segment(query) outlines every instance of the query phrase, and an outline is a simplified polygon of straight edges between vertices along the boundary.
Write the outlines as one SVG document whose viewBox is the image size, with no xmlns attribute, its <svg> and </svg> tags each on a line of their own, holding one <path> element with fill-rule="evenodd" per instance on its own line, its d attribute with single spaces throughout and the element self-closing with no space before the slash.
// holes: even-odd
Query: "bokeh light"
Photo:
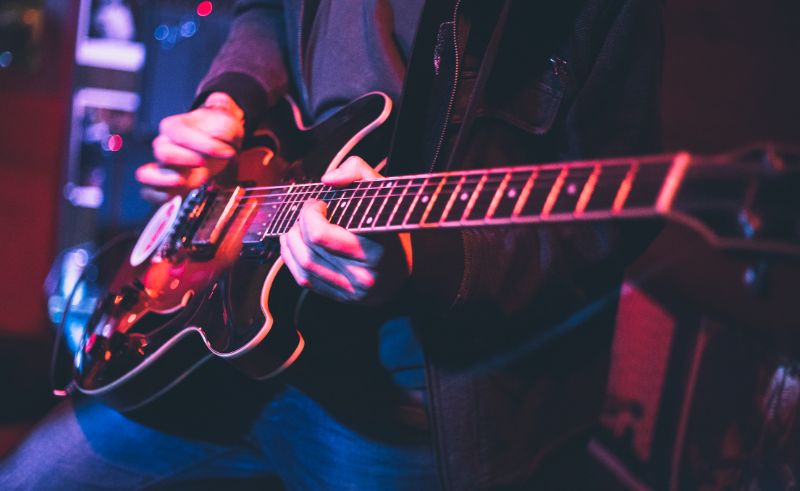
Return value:
<svg viewBox="0 0 800 491">
<path fill-rule="evenodd" d="M 154 38 L 159 41 L 164 41 L 169 35 L 170 28 L 165 24 L 161 24 L 155 28 L 154 33 Z"/>
<path fill-rule="evenodd" d="M 122 148 L 123 144 L 123 138 L 118 134 L 109 135 L 103 146 L 105 150 L 113 152 L 117 152 Z"/>
<path fill-rule="evenodd" d="M 4 51 L 0 53 L 0 68 L 6 68 L 11 65 L 13 58 L 13 54 L 9 51 Z"/>
<path fill-rule="evenodd" d="M 197 23 L 193 21 L 186 21 L 181 24 L 180 29 L 181 36 L 186 37 L 184 38 L 189 38 L 195 35 L 198 29 Z"/>
<path fill-rule="evenodd" d="M 203 1 L 198 4 L 196 11 L 199 16 L 203 17 L 207 16 L 211 14 L 213 10 L 213 3 L 210 1 Z"/>
</svg>

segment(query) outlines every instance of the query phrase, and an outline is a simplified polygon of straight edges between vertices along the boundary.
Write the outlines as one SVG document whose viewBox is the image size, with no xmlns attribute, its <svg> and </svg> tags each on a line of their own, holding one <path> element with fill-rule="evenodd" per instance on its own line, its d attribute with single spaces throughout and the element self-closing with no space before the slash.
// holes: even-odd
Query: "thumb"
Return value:
<svg viewBox="0 0 800 491">
<path fill-rule="evenodd" d="M 303 207 L 308 211 L 319 214 L 324 218 L 327 218 L 327 207 L 326 203 L 320 200 L 310 199 L 304 203 Z"/>
<path fill-rule="evenodd" d="M 337 167 L 323 175 L 321 180 L 325 184 L 335 186 L 343 186 L 359 180 L 373 180 L 383 177 L 376 171 L 365 161 L 361 158 L 357 156 L 350 156 Z"/>
</svg>

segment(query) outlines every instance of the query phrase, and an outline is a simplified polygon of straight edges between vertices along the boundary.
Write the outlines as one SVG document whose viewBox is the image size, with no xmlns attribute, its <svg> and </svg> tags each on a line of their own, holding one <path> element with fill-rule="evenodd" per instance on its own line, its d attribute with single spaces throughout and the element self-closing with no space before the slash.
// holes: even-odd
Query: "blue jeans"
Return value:
<svg viewBox="0 0 800 491">
<path fill-rule="evenodd" d="M 0 490 L 65 490 L 171 488 L 190 482 L 201 483 L 207 479 L 276 476 L 288 490 L 426 490 L 438 487 L 433 455 L 430 445 L 389 443 L 365 436 L 342 425 L 318 404 L 297 389 L 287 386 L 265 404 L 248 433 L 233 442 L 217 443 L 169 434 L 136 422 L 101 404 L 90 400 L 70 401 L 59 406 L 37 427 L 19 449 L 0 466 Z"/>
</svg>

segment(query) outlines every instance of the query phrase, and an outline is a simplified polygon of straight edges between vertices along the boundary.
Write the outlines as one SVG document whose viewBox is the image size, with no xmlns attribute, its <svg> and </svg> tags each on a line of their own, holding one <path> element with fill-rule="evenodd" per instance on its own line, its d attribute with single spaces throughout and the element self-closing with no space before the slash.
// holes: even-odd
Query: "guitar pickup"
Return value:
<svg viewBox="0 0 800 491">
<path fill-rule="evenodd" d="M 194 233 L 190 242 L 192 255 L 196 257 L 212 257 L 226 229 L 237 210 L 237 206 L 244 193 L 243 187 L 236 187 L 232 193 L 221 193 L 215 196 L 209 207 L 203 215 L 202 221 Z"/>
</svg>

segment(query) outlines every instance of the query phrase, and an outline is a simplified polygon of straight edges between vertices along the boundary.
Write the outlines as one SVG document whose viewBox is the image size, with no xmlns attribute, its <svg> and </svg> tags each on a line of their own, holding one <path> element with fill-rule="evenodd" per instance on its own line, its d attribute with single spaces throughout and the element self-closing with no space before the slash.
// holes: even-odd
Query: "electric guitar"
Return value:
<svg viewBox="0 0 800 491">
<path fill-rule="evenodd" d="M 585 162 L 519 166 L 393 177 L 333 189 L 317 182 L 326 169 L 338 166 L 349 154 L 373 154 L 391 110 L 391 100 L 382 93 L 370 93 L 358 99 L 312 128 L 303 127 L 296 108 L 256 136 L 237 161 L 258 169 L 248 181 L 232 186 L 211 185 L 198 188 L 161 206 L 147 224 L 88 321 L 73 363 L 73 384 L 83 393 L 97 397 L 122 410 L 131 410 L 153 400 L 212 357 L 221 357 L 254 378 L 271 378 L 291 366 L 304 349 L 304 338 L 294 320 L 303 292 L 282 265 L 277 237 L 291 229 L 305 200 L 313 198 L 327 202 L 329 221 L 361 235 L 432 228 L 500 226 L 662 216 L 689 224 L 720 247 L 781 254 L 800 254 L 800 179 L 798 154 L 778 154 L 773 147 L 757 148 L 736 156 L 696 157 L 686 153 Z"/>
</svg>

